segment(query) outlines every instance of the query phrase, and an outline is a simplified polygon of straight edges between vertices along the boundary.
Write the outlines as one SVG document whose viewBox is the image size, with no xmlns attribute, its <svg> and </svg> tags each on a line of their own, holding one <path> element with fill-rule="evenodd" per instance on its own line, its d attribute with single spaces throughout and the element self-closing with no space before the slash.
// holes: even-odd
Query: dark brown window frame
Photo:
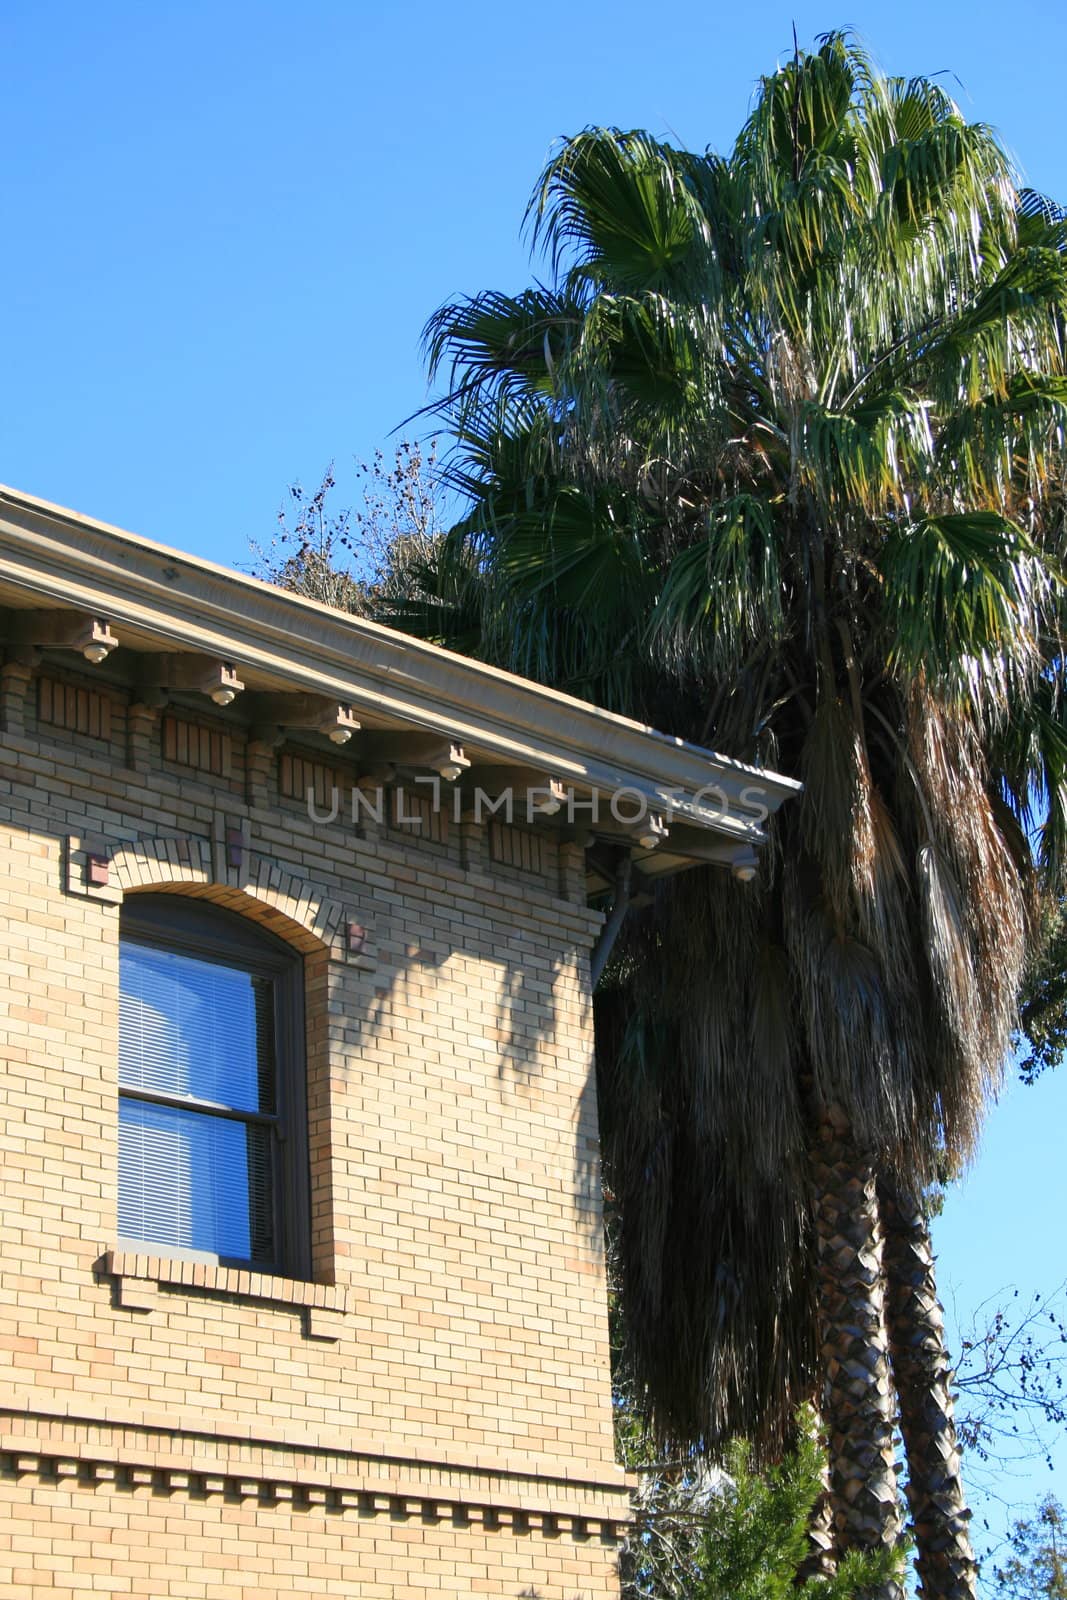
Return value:
<svg viewBox="0 0 1067 1600">
<path fill-rule="evenodd" d="M 275 1134 L 272 1141 L 275 1259 L 272 1263 L 218 1257 L 219 1264 L 256 1273 L 310 1279 L 310 1189 L 304 1010 L 304 963 L 300 952 L 246 917 L 203 898 L 157 891 L 127 894 L 120 910 L 120 938 L 239 967 L 273 980 L 277 1110 L 273 1116 L 232 1112 L 214 1104 L 156 1091 L 122 1088 L 121 1097 L 268 1124 Z M 163 1257 L 201 1259 L 197 1253 L 172 1249 L 156 1241 L 125 1241 L 125 1245 Z"/>
</svg>

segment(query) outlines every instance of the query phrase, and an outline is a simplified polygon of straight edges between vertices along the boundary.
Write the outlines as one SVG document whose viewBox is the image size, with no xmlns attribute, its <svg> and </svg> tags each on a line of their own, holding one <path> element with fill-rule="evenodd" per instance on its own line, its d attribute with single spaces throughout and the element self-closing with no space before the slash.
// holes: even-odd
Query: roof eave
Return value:
<svg viewBox="0 0 1067 1600">
<path fill-rule="evenodd" d="M 486 752 L 492 759 L 543 768 L 586 791 L 637 790 L 651 808 L 740 843 L 759 843 L 764 837 L 762 822 L 801 787 L 793 780 L 725 758 L 543 686 L 131 534 L 13 490 L 0 487 L 0 577 L 34 604 L 81 609 L 136 630 L 170 649 L 220 656 L 295 689 L 324 693 L 369 708 L 390 723 L 435 730 Z"/>
</svg>

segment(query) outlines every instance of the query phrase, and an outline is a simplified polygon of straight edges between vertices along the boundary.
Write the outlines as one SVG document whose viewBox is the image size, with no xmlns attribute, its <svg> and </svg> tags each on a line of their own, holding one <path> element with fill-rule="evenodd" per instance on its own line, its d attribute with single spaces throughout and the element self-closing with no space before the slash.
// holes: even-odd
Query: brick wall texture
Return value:
<svg viewBox="0 0 1067 1600">
<path fill-rule="evenodd" d="M 247 744 L 206 715 L 214 773 L 177 760 L 177 735 L 156 711 L 38 689 L 16 673 L 6 681 L 0 768 L 2 1250 L 0 1254 L 0 1596 L 105 1595 L 216 1600 L 301 1594 L 409 1600 L 429 1595 L 562 1600 L 612 1596 L 628 1488 L 613 1459 L 587 954 L 598 922 L 584 907 L 578 851 L 489 842 L 489 825 L 459 818 L 426 842 L 387 805 L 353 829 L 343 764 L 303 752 L 341 773 L 340 816 L 320 823 L 278 785 L 282 752 Z M 122 901 L 149 888 L 215 899 L 277 932 L 304 953 L 312 1227 L 312 1283 L 124 1251 L 116 1238 L 117 958 Z"/>
</svg>

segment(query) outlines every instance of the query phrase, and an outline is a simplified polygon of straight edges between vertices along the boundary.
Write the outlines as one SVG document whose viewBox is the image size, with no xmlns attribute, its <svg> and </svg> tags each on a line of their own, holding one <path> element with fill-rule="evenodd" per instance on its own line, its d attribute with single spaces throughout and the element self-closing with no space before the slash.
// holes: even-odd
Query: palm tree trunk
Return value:
<svg viewBox="0 0 1067 1600">
<path fill-rule="evenodd" d="M 807 1582 L 817 1579 L 827 1581 L 833 1578 L 836 1572 L 836 1559 L 833 1534 L 833 1506 L 830 1489 L 830 1474 L 826 1451 L 825 1431 L 821 1419 L 816 1416 L 816 1433 L 821 1450 L 820 1491 L 811 1512 L 808 1531 L 808 1552 L 797 1571 L 796 1587 L 800 1588 Z"/>
<path fill-rule="evenodd" d="M 901 1534 L 893 1440 L 894 1402 L 885 1314 L 885 1284 L 882 1235 L 873 1166 L 857 1147 L 847 1117 L 839 1106 L 821 1107 L 811 1155 L 817 1249 L 818 1311 L 824 1378 L 822 1413 L 828 1434 L 833 1541 L 838 1558 L 853 1549 L 874 1551 L 898 1546 Z M 898 1582 L 886 1581 L 871 1600 L 902 1600 L 903 1590 Z"/>
<path fill-rule="evenodd" d="M 944 1340 L 944 1314 L 936 1292 L 935 1264 L 926 1217 L 912 1196 L 882 1177 L 877 1188 L 885 1236 L 885 1255 L 888 1289 L 887 1314 L 894 1379 L 899 1399 L 900 1423 L 908 1459 L 907 1495 L 915 1539 L 921 1600 L 975 1600 L 977 1569 L 969 1532 L 970 1513 L 965 1498 L 950 1386 L 950 1367 Z"/>
</svg>

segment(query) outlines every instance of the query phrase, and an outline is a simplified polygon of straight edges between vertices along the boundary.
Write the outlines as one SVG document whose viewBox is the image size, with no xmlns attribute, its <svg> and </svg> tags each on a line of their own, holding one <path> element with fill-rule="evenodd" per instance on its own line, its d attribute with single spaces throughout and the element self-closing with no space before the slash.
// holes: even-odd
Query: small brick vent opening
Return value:
<svg viewBox="0 0 1067 1600">
<path fill-rule="evenodd" d="M 229 777 L 231 769 L 231 737 L 221 730 L 169 713 L 162 718 L 162 751 L 164 760 L 220 777 Z"/>
<path fill-rule="evenodd" d="M 112 728 L 111 713 L 111 697 L 101 690 L 81 686 L 42 676 L 38 681 L 38 721 L 102 741 L 110 741 Z"/>
<path fill-rule="evenodd" d="M 426 843 L 447 845 L 449 840 L 449 818 L 446 806 L 452 801 L 450 792 L 440 793 L 440 785 L 436 798 L 410 784 L 402 784 L 391 791 L 389 821 L 392 828 L 402 835 L 407 835 Z"/>
<path fill-rule="evenodd" d="M 309 795 L 317 811 L 323 813 L 332 811 L 335 801 L 339 804 L 344 791 L 345 774 L 339 768 L 312 758 L 283 753 L 279 759 L 278 774 L 279 793 L 284 797 L 306 803 Z"/>
<path fill-rule="evenodd" d="M 549 875 L 555 864 L 551 853 L 552 847 L 546 838 L 530 829 L 507 823 L 491 822 L 490 827 L 490 858 L 495 862 L 524 872 L 545 876 Z"/>
</svg>

